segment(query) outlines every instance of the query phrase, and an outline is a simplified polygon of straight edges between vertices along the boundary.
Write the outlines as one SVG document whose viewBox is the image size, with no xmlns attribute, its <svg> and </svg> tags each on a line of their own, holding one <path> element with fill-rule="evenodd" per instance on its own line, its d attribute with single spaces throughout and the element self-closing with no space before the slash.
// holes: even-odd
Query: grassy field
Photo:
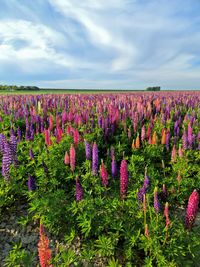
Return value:
<svg viewBox="0 0 200 267">
<path fill-rule="evenodd" d="M 8 91 L 4 90 L 0 91 L 1 96 L 2 95 L 6 95 L 11 94 L 11 95 L 16 94 L 90 94 L 107 93 L 119 93 L 132 92 L 130 93 L 139 92 L 143 90 L 96 90 L 78 89 L 40 89 L 42 90 L 28 91 L 30 90 L 18 91 Z"/>
</svg>

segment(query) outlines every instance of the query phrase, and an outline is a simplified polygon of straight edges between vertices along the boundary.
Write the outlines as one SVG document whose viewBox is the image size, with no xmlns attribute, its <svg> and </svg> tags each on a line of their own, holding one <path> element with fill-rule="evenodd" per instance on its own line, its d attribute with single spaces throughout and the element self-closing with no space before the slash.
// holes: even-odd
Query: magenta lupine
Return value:
<svg viewBox="0 0 200 267">
<path fill-rule="evenodd" d="M 128 187 L 128 172 L 127 163 L 125 159 L 124 158 L 121 162 L 120 169 L 120 195 L 123 200 L 126 196 Z"/>
<path fill-rule="evenodd" d="M 30 191 L 34 191 L 36 188 L 35 180 L 34 177 L 29 174 L 28 179 L 28 190 Z"/>
<path fill-rule="evenodd" d="M 75 170 L 76 158 L 76 152 L 73 144 L 71 144 L 70 149 L 70 167 L 73 172 Z"/>
<path fill-rule="evenodd" d="M 92 171 L 93 175 L 97 175 L 98 171 L 98 162 L 99 164 L 98 155 L 98 148 L 96 142 L 94 142 L 92 152 Z"/>
<path fill-rule="evenodd" d="M 186 212 L 185 224 L 187 229 L 191 230 L 193 225 L 195 222 L 195 221 L 197 215 L 199 202 L 199 195 L 196 189 L 195 189 L 190 196 L 188 202 L 188 204 Z"/>
<path fill-rule="evenodd" d="M 84 142 L 85 144 L 85 151 L 86 159 L 89 160 L 91 159 L 91 148 L 89 142 L 85 140 Z"/>
<path fill-rule="evenodd" d="M 155 187 L 154 192 L 154 209 L 156 213 L 159 213 L 161 208 L 161 207 L 158 197 L 158 189 L 159 188 Z"/>
<path fill-rule="evenodd" d="M 83 198 L 83 188 L 78 177 L 76 177 L 76 201 L 78 202 L 82 200 Z"/>
<path fill-rule="evenodd" d="M 166 223 L 165 223 L 167 230 L 169 228 L 170 224 L 169 215 L 168 202 L 166 202 L 164 210 L 164 215 L 166 219 Z"/>
<path fill-rule="evenodd" d="M 70 158 L 68 153 L 66 150 L 64 158 L 64 163 L 65 165 L 69 165 L 70 163 Z"/>
<path fill-rule="evenodd" d="M 108 173 L 103 162 L 102 160 L 102 162 L 100 172 L 101 172 L 102 184 L 104 187 L 107 187 L 108 183 Z"/>
<path fill-rule="evenodd" d="M 117 176 L 117 163 L 114 156 L 112 157 L 111 168 L 111 173 L 113 178 L 116 178 Z"/>
</svg>

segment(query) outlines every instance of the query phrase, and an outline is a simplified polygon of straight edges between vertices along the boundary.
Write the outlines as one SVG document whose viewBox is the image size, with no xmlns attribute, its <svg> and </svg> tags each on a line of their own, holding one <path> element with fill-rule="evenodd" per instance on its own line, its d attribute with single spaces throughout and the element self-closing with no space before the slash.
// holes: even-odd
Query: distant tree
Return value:
<svg viewBox="0 0 200 267">
<path fill-rule="evenodd" d="M 153 86 L 155 87 L 150 87 L 146 88 L 146 91 L 160 91 L 161 87 L 159 86 Z"/>
</svg>

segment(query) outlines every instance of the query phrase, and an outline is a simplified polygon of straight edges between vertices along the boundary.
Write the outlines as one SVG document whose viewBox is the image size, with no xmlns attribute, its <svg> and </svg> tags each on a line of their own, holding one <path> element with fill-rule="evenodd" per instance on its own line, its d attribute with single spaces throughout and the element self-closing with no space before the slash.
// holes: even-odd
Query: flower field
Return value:
<svg viewBox="0 0 200 267">
<path fill-rule="evenodd" d="M 200 92 L 152 92 L 92 94 L 0 95 L 0 220 L 0 266 L 25 266 L 29 267 L 68 266 L 106 266 L 111 267 L 128 266 L 158 266 L 162 267 L 189 266 L 199 266 L 200 252 L 200 218 L 199 211 L 200 175 Z M 12 215 L 17 229 L 9 232 L 9 242 L 6 233 Z M 31 236 L 33 231 L 36 237 L 27 245 L 26 239 Z M 26 233 L 24 241 L 20 237 L 21 233 Z M 24 214 L 15 211 L 22 208 Z"/>
</svg>

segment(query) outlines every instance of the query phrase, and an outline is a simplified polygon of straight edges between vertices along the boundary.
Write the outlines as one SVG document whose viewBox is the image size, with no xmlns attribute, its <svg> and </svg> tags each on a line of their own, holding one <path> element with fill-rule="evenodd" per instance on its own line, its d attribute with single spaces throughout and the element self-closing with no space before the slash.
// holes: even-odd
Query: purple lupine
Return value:
<svg viewBox="0 0 200 267">
<path fill-rule="evenodd" d="M 19 127 L 17 130 L 17 141 L 20 142 L 22 137 L 21 129 Z"/>
<path fill-rule="evenodd" d="M 158 197 L 158 189 L 159 188 L 155 187 L 154 192 L 154 209 L 156 213 L 160 213 L 159 212 L 161 208 L 161 207 Z"/>
<path fill-rule="evenodd" d="M 93 175 L 97 175 L 98 171 L 98 162 L 99 164 L 98 155 L 98 148 L 96 142 L 94 142 L 92 150 L 92 171 Z"/>
<path fill-rule="evenodd" d="M 14 134 L 13 133 L 10 137 L 10 147 L 12 154 L 13 160 L 13 162 L 16 166 L 17 162 L 17 140 Z"/>
<path fill-rule="evenodd" d="M 170 132 L 169 129 L 166 133 L 166 143 L 165 144 L 167 151 L 169 150 L 169 146 L 170 136 Z"/>
<path fill-rule="evenodd" d="M 144 195 L 145 195 L 150 183 L 149 178 L 147 174 L 147 169 L 145 169 L 145 178 L 143 184 L 143 185 L 138 192 L 137 197 L 139 202 L 143 202 L 143 199 Z"/>
<path fill-rule="evenodd" d="M 4 149 L 4 145 L 7 140 L 6 139 L 5 135 L 4 134 L 0 134 L 0 152 L 3 153 Z"/>
<path fill-rule="evenodd" d="M 33 150 L 31 148 L 29 151 L 29 156 L 32 161 L 34 158 Z"/>
<path fill-rule="evenodd" d="M 188 202 L 187 210 L 186 213 L 185 224 L 187 229 L 191 230 L 196 218 L 198 210 L 199 200 L 199 195 L 197 191 L 198 190 L 194 190 L 190 196 Z"/>
<path fill-rule="evenodd" d="M 91 159 L 91 148 L 89 142 L 88 143 L 85 139 L 85 151 L 86 159 L 89 160 Z"/>
<path fill-rule="evenodd" d="M 114 156 L 112 157 L 111 168 L 111 173 L 113 178 L 116 178 L 117 176 L 117 163 Z"/>
<path fill-rule="evenodd" d="M 47 175 L 49 171 L 48 172 L 48 168 L 45 162 L 43 161 L 45 160 L 42 160 L 42 164 L 45 174 Z"/>
<path fill-rule="evenodd" d="M 125 159 L 124 158 L 121 162 L 120 169 L 120 195 L 123 200 L 126 196 L 127 191 L 128 187 L 128 172 L 127 163 Z"/>
<path fill-rule="evenodd" d="M 36 188 L 35 180 L 34 177 L 29 174 L 28 177 L 28 190 L 30 191 L 34 191 Z"/>
<path fill-rule="evenodd" d="M 82 200 L 83 198 L 83 189 L 78 177 L 76 177 L 76 201 L 78 202 Z"/>
<path fill-rule="evenodd" d="M 6 140 L 6 142 L 4 142 L 4 149 L 2 161 L 2 176 L 6 179 L 4 180 L 9 180 L 10 177 L 9 176 L 10 166 L 12 162 L 13 157 L 11 149 L 9 144 Z"/>
</svg>

